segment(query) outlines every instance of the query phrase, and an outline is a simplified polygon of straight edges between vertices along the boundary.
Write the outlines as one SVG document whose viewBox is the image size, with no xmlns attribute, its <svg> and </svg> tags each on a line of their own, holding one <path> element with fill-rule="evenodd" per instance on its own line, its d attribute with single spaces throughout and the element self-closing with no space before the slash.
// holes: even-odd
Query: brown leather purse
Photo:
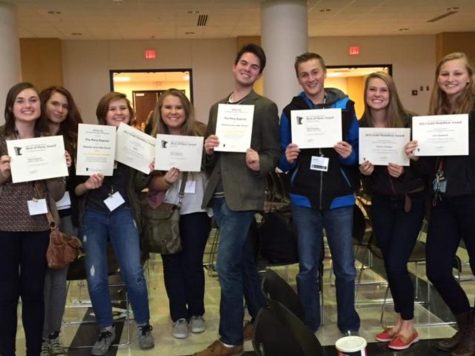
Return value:
<svg viewBox="0 0 475 356">
<path fill-rule="evenodd" d="M 62 269 L 78 258 L 82 249 L 82 244 L 78 237 L 61 232 L 54 221 L 50 221 L 51 213 L 48 212 L 48 219 L 50 223 L 50 240 L 46 255 L 48 267 L 52 269 Z"/>
</svg>

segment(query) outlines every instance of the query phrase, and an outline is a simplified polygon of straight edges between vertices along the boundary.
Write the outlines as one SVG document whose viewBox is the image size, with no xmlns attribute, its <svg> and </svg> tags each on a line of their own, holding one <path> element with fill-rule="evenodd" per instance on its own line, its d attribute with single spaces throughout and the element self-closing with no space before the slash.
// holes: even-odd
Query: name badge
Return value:
<svg viewBox="0 0 475 356">
<path fill-rule="evenodd" d="M 188 180 L 187 181 L 185 185 L 184 193 L 193 194 L 195 193 L 196 189 L 196 181 L 190 180 L 192 181 Z"/>
<path fill-rule="evenodd" d="M 328 171 L 329 159 L 328 157 L 318 156 L 312 156 L 310 166 L 310 170 L 321 171 L 327 172 Z"/>
<path fill-rule="evenodd" d="M 111 211 L 115 210 L 118 207 L 122 205 L 125 201 L 119 192 L 116 192 L 110 196 L 106 199 L 104 201 L 105 204 L 108 208 Z"/>
<path fill-rule="evenodd" d="M 27 202 L 29 214 L 32 216 L 36 215 L 45 214 L 49 211 L 47 206 L 46 199 L 36 199 L 34 200 L 30 200 Z"/>
</svg>

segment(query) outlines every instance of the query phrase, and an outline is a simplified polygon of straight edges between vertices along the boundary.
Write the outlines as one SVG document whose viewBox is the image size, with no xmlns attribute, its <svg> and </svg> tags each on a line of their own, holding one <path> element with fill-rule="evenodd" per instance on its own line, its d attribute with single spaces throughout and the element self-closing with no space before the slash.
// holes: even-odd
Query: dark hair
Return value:
<svg viewBox="0 0 475 356">
<path fill-rule="evenodd" d="M 46 109 L 46 105 L 49 100 L 54 93 L 58 93 L 62 95 L 66 98 L 68 105 L 68 112 L 65 119 L 60 124 L 59 130 L 57 134 L 63 135 L 66 144 L 66 148 L 71 154 L 75 154 L 75 149 L 77 138 L 78 124 L 83 122 L 75 102 L 71 94 L 68 90 L 61 86 L 51 86 L 39 92 L 41 103 L 45 110 L 45 115 L 48 121 L 49 119 L 47 116 Z"/>
<path fill-rule="evenodd" d="M 117 92 L 109 92 L 102 97 L 99 102 L 96 109 L 96 116 L 98 120 L 99 124 L 105 125 L 106 123 L 107 111 L 108 113 L 110 102 L 120 100 L 122 99 L 126 101 L 129 110 L 130 118 L 129 125 L 135 117 L 135 114 L 130 102 L 125 94 Z"/>
<path fill-rule="evenodd" d="M 31 89 L 36 92 L 39 98 L 38 90 L 31 83 L 27 82 L 20 82 L 11 87 L 7 94 L 5 105 L 4 118 L 5 116 L 5 127 L 4 132 L 5 136 L 14 136 L 16 133 L 16 126 L 15 121 L 16 119 L 13 113 L 13 108 L 15 101 L 17 97 L 22 91 L 27 89 Z M 35 136 L 40 136 L 47 133 L 47 129 L 45 117 L 43 116 L 44 108 L 40 101 L 41 108 L 39 117 L 36 121 L 34 130 L 35 132 Z"/>
<path fill-rule="evenodd" d="M 380 79 L 386 84 L 389 94 L 389 102 L 386 111 L 386 117 L 387 127 L 404 127 L 406 118 L 410 116 L 408 112 L 403 106 L 399 98 L 395 83 L 392 77 L 388 73 L 381 71 L 370 73 L 366 78 L 364 90 L 364 111 L 362 119 L 366 119 L 369 126 L 374 126 L 374 121 L 371 113 L 371 109 L 368 105 L 366 100 L 369 83 L 371 79 Z"/>
<path fill-rule="evenodd" d="M 323 70 L 326 71 L 326 66 L 323 57 L 316 53 L 312 52 L 305 52 L 295 58 L 294 68 L 295 68 L 296 75 L 298 78 L 298 68 L 300 64 L 308 61 L 314 59 L 318 60 Z"/>
<path fill-rule="evenodd" d="M 163 105 L 165 98 L 169 96 L 173 96 L 177 97 L 180 101 L 182 105 L 185 112 L 185 120 L 183 124 L 180 129 L 180 133 L 183 135 L 196 135 L 195 128 L 195 123 L 193 106 L 189 100 L 183 92 L 175 88 L 171 88 L 161 94 L 156 103 L 153 114 L 153 125 L 152 136 L 156 137 L 156 134 L 169 134 L 170 132 L 168 128 L 164 122 L 161 115 L 161 109 Z"/>
<path fill-rule="evenodd" d="M 474 72 L 474 68 L 465 53 L 461 52 L 455 52 L 448 54 L 441 59 L 436 68 L 435 77 L 430 103 L 429 114 L 457 114 L 468 113 L 473 110 L 475 103 L 475 93 Z M 441 90 L 438 84 L 438 79 L 442 65 L 452 60 L 456 60 L 459 59 L 463 60 L 469 76 L 469 80 L 462 95 L 456 98 L 455 108 L 450 106 L 446 93 Z"/>
<path fill-rule="evenodd" d="M 266 56 L 264 50 L 258 45 L 251 43 L 242 47 L 238 52 L 235 58 L 235 60 L 234 64 L 236 65 L 244 54 L 247 53 L 251 53 L 253 54 L 259 59 L 260 63 L 260 69 L 259 73 L 262 73 L 265 67 L 266 63 Z"/>
</svg>

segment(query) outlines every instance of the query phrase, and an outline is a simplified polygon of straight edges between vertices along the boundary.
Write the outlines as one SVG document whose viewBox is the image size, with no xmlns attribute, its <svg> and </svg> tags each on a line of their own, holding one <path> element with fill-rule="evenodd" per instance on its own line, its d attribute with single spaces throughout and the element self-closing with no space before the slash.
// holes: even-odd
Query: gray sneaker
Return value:
<svg viewBox="0 0 475 356">
<path fill-rule="evenodd" d="M 101 356 L 106 354 L 115 339 L 115 326 L 112 326 L 111 330 L 107 329 L 101 330 L 98 339 L 94 345 L 91 351 L 91 354 L 97 356 Z"/>
<path fill-rule="evenodd" d="M 154 339 L 151 333 L 152 329 L 152 326 L 148 324 L 145 325 L 137 327 L 138 340 L 139 348 L 143 350 L 150 349 L 154 348 Z"/>
<path fill-rule="evenodd" d="M 51 355 L 66 355 L 66 352 L 64 347 L 59 336 L 56 336 L 58 337 L 49 340 L 50 345 Z"/>
<path fill-rule="evenodd" d="M 206 326 L 204 318 L 201 316 L 192 316 L 190 322 L 191 332 L 194 333 L 201 333 L 205 331 L 206 330 Z"/>
<path fill-rule="evenodd" d="M 184 318 L 180 318 L 175 322 L 172 333 L 175 338 L 182 339 L 186 338 L 189 336 L 188 323 L 186 319 Z"/>
<path fill-rule="evenodd" d="M 41 351 L 40 356 L 51 356 L 51 351 L 49 342 L 47 340 L 43 340 L 42 343 L 41 347 Z"/>
</svg>

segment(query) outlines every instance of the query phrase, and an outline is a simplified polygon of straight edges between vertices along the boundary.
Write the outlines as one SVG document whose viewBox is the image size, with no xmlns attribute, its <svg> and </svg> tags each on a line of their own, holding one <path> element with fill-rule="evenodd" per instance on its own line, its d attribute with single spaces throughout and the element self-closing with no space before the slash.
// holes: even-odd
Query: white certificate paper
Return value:
<svg viewBox="0 0 475 356">
<path fill-rule="evenodd" d="M 468 130 L 469 118 L 468 114 L 457 114 L 455 115 L 445 115 L 417 116 L 413 117 L 413 140 L 417 140 L 418 144 L 415 154 L 417 156 L 444 156 L 469 155 L 469 135 Z"/>
<path fill-rule="evenodd" d="M 341 109 L 314 109 L 310 110 L 291 110 L 291 127 L 292 143 L 297 144 L 300 149 L 333 147 L 337 142 L 342 141 L 342 122 Z"/>
<path fill-rule="evenodd" d="M 195 136 L 157 134 L 155 157 L 155 170 L 166 171 L 173 167 L 177 168 L 183 172 L 197 172 L 201 171 L 202 156 L 203 148 L 203 137 Z"/>
<path fill-rule="evenodd" d="M 114 167 L 116 135 L 116 126 L 85 124 L 79 124 L 78 133 L 78 142 L 76 166 L 76 174 L 88 176 L 99 173 L 105 176 L 112 176 Z"/>
<path fill-rule="evenodd" d="M 401 166 L 409 166 L 410 164 L 409 159 L 405 153 L 404 147 L 410 140 L 410 128 L 359 128 L 359 164 L 363 163 L 365 160 L 370 162 L 374 165 L 378 165 L 387 166 L 390 162 Z"/>
<path fill-rule="evenodd" d="M 8 154 L 11 158 L 11 168 L 12 182 L 15 183 L 23 182 L 68 176 L 68 172 L 65 155 L 64 140 L 62 136 L 47 136 L 35 138 L 14 140 L 6 140 Z"/>
<path fill-rule="evenodd" d="M 215 133 L 219 140 L 219 146 L 215 148 L 215 151 L 232 152 L 245 152 L 251 145 L 252 128 L 254 112 L 254 105 L 219 104 L 218 108 L 216 129 L 216 133 Z"/>
<path fill-rule="evenodd" d="M 150 164 L 154 161 L 155 149 L 155 138 L 135 128 L 123 123 L 121 123 L 117 130 L 116 147 L 116 154 L 115 159 L 117 161 L 146 174 L 150 174 Z"/>
</svg>

